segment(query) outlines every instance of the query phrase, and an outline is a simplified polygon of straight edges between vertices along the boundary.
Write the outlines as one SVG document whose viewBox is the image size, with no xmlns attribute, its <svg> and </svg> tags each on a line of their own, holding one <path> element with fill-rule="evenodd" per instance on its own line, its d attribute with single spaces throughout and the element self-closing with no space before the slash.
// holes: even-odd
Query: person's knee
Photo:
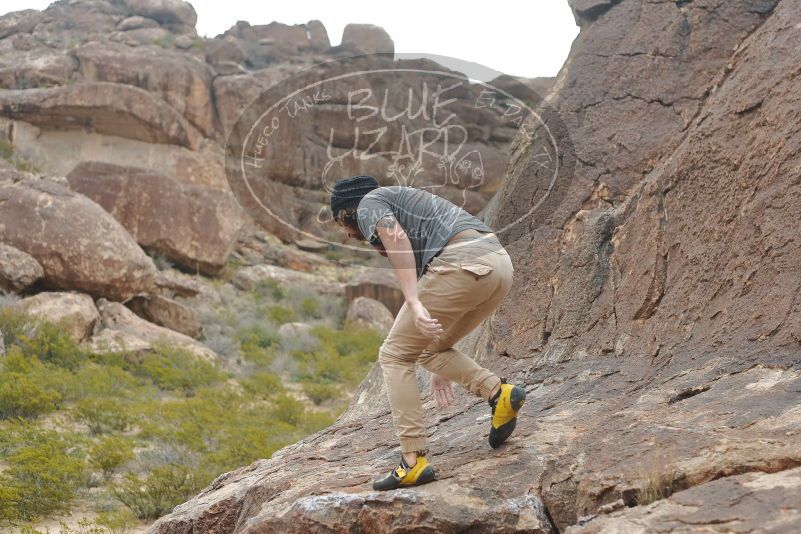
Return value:
<svg viewBox="0 0 801 534">
<path fill-rule="evenodd" d="M 389 364 L 406 363 L 411 359 L 409 357 L 404 355 L 402 351 L 390 344 L 384 342 L 379 349 L 378 361 L 382 367 Z"/>
</svg>

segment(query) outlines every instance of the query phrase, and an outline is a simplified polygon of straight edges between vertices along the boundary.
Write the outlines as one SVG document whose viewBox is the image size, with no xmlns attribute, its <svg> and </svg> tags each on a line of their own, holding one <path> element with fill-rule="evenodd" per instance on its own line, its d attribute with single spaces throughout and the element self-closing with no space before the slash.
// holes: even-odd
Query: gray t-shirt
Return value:
<svg viewBox="0 0 801 534">
<path fill-rule="evenodd" d="M 375 227 L 378 220 L 387 215 L 393 215 L 404 230 L 411 243 L 415 257 L 418 279 L 422 276 L 424 268 L 429 262 L 447 243 L 453 235 L 466 229 L 473 229 L 483 232 L 494 232 L 491 228 L 465 210 L 445 199 L 424 190 L 405 186 L 386 186 L 372 190 L 362 198 L 357 209 L 357 217 L 359 228 L 368 241 L 376 240 Z"/>
</svg>

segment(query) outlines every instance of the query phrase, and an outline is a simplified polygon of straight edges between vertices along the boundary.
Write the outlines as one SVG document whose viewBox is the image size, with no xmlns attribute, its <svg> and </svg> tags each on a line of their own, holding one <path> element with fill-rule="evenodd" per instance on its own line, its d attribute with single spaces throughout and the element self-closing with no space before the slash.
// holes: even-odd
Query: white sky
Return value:
<svg viewBox="0 0 801 534">
<path fill-rule="evenodd" d="M 567 56 L 572 42 L 578 32 L 566 0 L 519 0 L 500 2 L 471 2 L 448 0 L 407 0 L 391 3 L 374 0 L 348 0 L 342 1 L 304 0 L 264 2 L 256 0 L 193 0 L 193 4 L 198 14 L 198 33 L 210 37 L 222 33 L 238 20 L 245 20 L 253 24 L 265 24 L 275 21 L 291 24 L 304 23 L 317 18 L 325 25 L 333 45 L 339 44 L 344 26 L 351 22 L 375 24 L 384 27 L 394 40 L 396 53 L 409 54 L 437 54 L 475 63 L 508 74 L 527 77 L 556 75 Z M 44 9 L 51 0 L 0 0 L 0 14 L 27 8 Z"/>
</svg>

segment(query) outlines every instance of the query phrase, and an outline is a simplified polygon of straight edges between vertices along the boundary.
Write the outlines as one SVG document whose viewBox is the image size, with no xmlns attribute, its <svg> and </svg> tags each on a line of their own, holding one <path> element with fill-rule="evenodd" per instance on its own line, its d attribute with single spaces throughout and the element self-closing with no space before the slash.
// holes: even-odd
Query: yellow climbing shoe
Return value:
<svg viewBox="0 0 801 534">
<path fill-rule="evenodd" d="M 402 454 L 400 463 L 397 467 L 393 469 L 387 477 L 373 482 L 373 489 L 380 491 L 395 489 L 406 486 L 417 486 L 435 480 L 435 472 L 426 459 L 425 455 L 418 453 L 415 465 L 413 467 L 409 467 L 404 460 Z"/>
<path fill-rule="evenodd" d="M 496 448 L 505 441 L 512 433 L 515 428 L 518 412 L 524 403 L 526 396 L 526 392 L 524 388 L 506 383 L 505 379 L 502 379 L 500 389 L 492 399 L 487 400 L 492 409 L 492 423 L 489 435 L 489 443 L 492 448 Z"/>
</svg>

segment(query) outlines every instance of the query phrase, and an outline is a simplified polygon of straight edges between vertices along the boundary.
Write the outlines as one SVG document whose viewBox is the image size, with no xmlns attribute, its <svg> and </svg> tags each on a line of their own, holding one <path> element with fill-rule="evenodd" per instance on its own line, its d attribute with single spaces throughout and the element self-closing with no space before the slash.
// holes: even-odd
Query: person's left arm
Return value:
<svg viewBox="0 0 801 534">
<path fill-rule="evenodd" d="M 375 231 L 398 278 L 401 290 L 409 307 L 413 311 L 415 324 L 422 333 L 432 338 L 442 334 L 443 328 L 435 318 L 430 317 L 429 313 L 419 300 L 417 285 L 416 268 L 416 262 L 411 243 L 403 228 L 392 215 L 385 215 L 375 223 Z"/>
</svg>

